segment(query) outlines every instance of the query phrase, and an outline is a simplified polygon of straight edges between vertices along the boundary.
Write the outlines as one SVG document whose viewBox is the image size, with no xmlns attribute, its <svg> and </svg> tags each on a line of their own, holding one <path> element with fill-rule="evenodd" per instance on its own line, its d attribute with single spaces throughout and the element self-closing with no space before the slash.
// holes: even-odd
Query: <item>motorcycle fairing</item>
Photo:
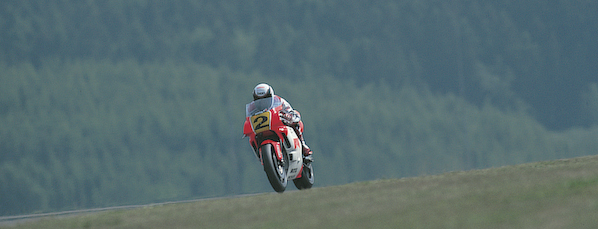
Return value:
<svg viewBox="0 0 598 229">
<path fill-rule="evenodd" d="M 244 136 L 250 137 L 249 141 L 256 155 L 263 164 L 261 152 L 262 145 L 272 144 L 276 152 L 276 156 L 278 160 L 283 160 L 283 152 L 288 156 L 288 161 L 287 178 L 294 179 L 301 177 L 301 172 L 303 168 L 302 144 L 294 130 L 290 127 L 285 125 L 280 118 L 279 113 L 282 108 L 282 104 L 279 98 L 266 98 L 254 101 L 246 105 L 246 119 L 244 125 Z M 301 121 L 298 125 L 302 131 L 303 125 Z"/>
<path fill-rule="evenodd" d="M 289 160 L 289 167 L 287 171 L 287 177 L 290 179 L 295 179 L 300 177 L 301 172 L 303 164 L 302 149 L 302 144 L 294 130 L 291 127 L 285 126 L 286 131 L 285 138 L 286 136 L 286 141 L 292 144 L 282 144 L 288 156 Z"/>
</svg>

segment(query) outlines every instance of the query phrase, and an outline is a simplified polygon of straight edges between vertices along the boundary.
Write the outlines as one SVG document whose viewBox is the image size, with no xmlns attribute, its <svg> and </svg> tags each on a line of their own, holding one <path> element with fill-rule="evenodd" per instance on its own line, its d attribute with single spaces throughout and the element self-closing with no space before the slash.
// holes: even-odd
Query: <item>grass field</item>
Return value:
<svg viewBox="0 0 598 229">
<path fill-rule="evenodd" d="M 17 228 L 313 228 L 527 228 L 598 228 L 598 155 L 570 159 L 542 162 L 488 169 L 446 173 L 438 175 L 399 179 L 391 179 L 354 183 L 338 186 L 315 188 L 310 190 L 287 192 L 282 194 L 270 193 L 246 197 L 209 200 L 180 204 L 170 204 L 130 210 L 119 210 L 65 217 L 47 218 L 13 226 Z"/>
</svg>

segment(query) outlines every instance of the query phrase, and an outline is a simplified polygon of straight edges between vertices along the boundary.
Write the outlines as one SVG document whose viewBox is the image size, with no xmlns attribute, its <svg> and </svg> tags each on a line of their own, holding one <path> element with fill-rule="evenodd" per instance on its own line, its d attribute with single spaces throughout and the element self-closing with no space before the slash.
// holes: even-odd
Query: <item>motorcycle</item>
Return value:
<svg viewBox="0 0 598 229">
<path fill-rule="evenodd" d="M 285 191 L 290 178 L 299 190 L 311 188 L 314 182 L 314 178 L 313 167 L 311 163 L 305 163 L 303 159 L 302 148 L 302 143 L 294 129 L 284 124 L 280 116 L 283 113 L 281 100 L 277 97 L 271 97 L 256 100 L 246 105 L 246 118 L 243 131 L 244 137 L 249 137 L 249 142 L 256 156 L 260 160 L 271 186 L 275 191 L 281 193 Z M 304 124 L 300 121 L 298 124 L 301 130 Z"/>
</svg>

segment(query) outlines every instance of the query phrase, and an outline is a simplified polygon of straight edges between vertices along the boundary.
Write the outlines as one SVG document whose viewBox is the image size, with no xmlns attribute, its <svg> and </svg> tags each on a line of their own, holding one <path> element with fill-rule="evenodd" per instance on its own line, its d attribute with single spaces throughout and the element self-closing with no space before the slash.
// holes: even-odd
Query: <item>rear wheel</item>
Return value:
<svg viewBox="0 0 598 229">
<path fill-rule="evenodd" d="M 308 163 L 306 164 L 304 163 L 300 178 L 294 179 L 293 182 L 298 189 L 308 189 L 312 187 L 314 183 L 314 176 L 312 163 Z"/>
<path fill-rule="evenodd" d="M 276 156 L 276 152 L 271 144 L 267 144 L 261 147 L 262 153 L 262 159 L 265 172 L 271 185 L 275 191 L 280 193 L 284 191 L 287 185 L 288 180 L 286 171 L 287 167 L 283 161 L 279 161 Z"/>
</svg>

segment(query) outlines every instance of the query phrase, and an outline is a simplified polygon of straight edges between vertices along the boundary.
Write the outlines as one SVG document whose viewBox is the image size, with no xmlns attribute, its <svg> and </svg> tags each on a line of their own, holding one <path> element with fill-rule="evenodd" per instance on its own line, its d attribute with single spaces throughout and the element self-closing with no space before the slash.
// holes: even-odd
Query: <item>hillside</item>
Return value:
<svg viewBox="0 0 598 229">
<path fill-rule="evenodd" d="M 594 39 L 598 34 L 597 1 L 499 0 L 495 1 L 459 0 L 449 3 L 437 0 L 407 0 L 399 2 L 388 0 L 369 2 L 354 0 L 307 1 L 303 0 L 249 2 L 245 1 L 178 0 L 167 3 L 149 0 L 103 1 L 52 0 L 48 1 L 0 1 L 0 63 L 14 64 L 31 63 L 38 67 L 51 58 L 66 60 L 108 60 L 119 62 L 132 59 L 147 63 L 167 61 L 202 63 L 215 67 L 226 67 L 247 73 L 259 73 L 272 78 L 306 79 L 308 75 L 321 76 L 329 75 L 342 79 L 351 79 L 361 83 L 384 82 L 395 87 L 407 84 L 429 87 L 436 92 L 457 94 L 478 105 L 488 101 L 501 108 L 520 109 L 523 103 L 528 105 L 534 117 L 550 129 L 562 130 L 575 126 L 587 127 L 598 122 L 596 98 L 596 53 L 598 46 Z"/>
<path fill-rule="evenodd" d="M 388 179 L 317 188 L 305 191 L 286 192 L 282 194 L 270 193 L 247 197 L 200 201 L 192 203 L 164 205 L 132 210 L 113 211 L 54 219 L 50 218 L 20 225 L 14 228 L 127 228 L 272 228 L 282 226 L 286 228 L 397 228 L 595 228 L 598 224 L 598 166 L 598 155 L 570 159 L 532 163 L 479 170 L 446 173 L 439 175 L 397 179 Z"/>
</svg>

